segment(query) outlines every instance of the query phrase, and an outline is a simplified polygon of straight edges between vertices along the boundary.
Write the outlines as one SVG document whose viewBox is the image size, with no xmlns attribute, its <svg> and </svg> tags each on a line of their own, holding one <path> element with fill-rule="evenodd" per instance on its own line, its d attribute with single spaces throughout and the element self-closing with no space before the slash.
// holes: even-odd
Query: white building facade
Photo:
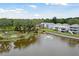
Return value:
<svg viewBox="0 0 79 59">
<path fill-rule="evenodd" d="M 79 24 L 75 24 L 71 25 L 67 24 L 63 24 L 57 23 L 58 24 L 50 23 L 41 23 L 41 26 L 42 24 L 44 28 L 54 29 L 59 31 L 62 32 L 71 32 L 75 34 L 79 34 Z"/>
<path fill-rule="evenodd" d="M 79 34 L 79 24 L 74 24 L 70 26 L 70 31 L 75 34 Z"/>
</svg>

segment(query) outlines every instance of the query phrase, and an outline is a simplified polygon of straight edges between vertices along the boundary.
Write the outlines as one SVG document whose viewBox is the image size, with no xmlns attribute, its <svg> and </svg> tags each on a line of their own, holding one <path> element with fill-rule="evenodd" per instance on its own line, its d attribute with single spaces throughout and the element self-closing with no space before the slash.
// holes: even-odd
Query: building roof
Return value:
<svg viewBox="0 0 79 59">
<path fill-rule="evenodd" d="M 72 27 L 79 27 L 79 24 L 74 24 L 72 25 L 70 26 Z"/>
</svg>

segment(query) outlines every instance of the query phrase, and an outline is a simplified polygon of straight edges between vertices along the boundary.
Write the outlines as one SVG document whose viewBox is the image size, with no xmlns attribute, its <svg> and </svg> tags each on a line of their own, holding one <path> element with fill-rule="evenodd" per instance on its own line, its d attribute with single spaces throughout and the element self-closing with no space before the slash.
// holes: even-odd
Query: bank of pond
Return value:
<svg viewBox="0 0 79 59">
<path fill-rule="evenodd" d="M 36 36 L 37 34 L 38 33 L 31 32 L 27 33 L 29 32 L 24 33 L 15 31 L 7 31 L 9 32 L 6 31 L 4 32 L 0 32 L 0 41 L 16 41 L 22 39 L 28 39 L 33 36 Z"/>
<path fill-rule="evenodd" d="M 52 35 L 57 35 L 58 36 L 67 38 L 72 39 L 78 39 L 79 41 L 79 34 L 75 34 L 71 35 L 73 34 L 66 32 L 61 32 L 56 30 L 45 28 L 40 30 L 46 33 L 48 33 Z"/>
<path fill-rule="evenodd" d="M 75 39 L 61 38 L 61 39 L 58 39 L 57 38 L 55 39 L 55 37 L 49 34 L 45 34 L 45 33 L 44 34 L 40 34 L 41 35 L 35 36 L 35 35 L 31 36 L 28 38 L 26 40 L 25 38 L 21 38 L 21 39 L 15 41 L 0 41 L 0 54 L 5 52 L 5 54 L 7 53 L 8 54 L 8 52 L 10 52 L 12 49 L 15 50 L 15 49 L 19 49 L 19 53 L 21 49 L 26 49 L 27 52 L 27 47 L 28 47 L 37 43 L 41 44 L 37 46 L 41 49 L 43 49 L 42 47 L 40 48 L 40 45 L 43 43 L 40 43 L 41 41 L 46 41 L 47 42 L 47 41 L 50 42 L 49 44 L 48 43 L 46 43 L 46 45 L 44 46 L 45 49 L 45 46 L 47 45 L 47 46 L 49 46 L 51 42 L 52 42 L 52 44 L 54 44 L 55 43 L 54 41 L 56 41 L 56 43 L 59 42 L 61 43 L 61 42 L 67 42 L 67 43 L 70 47 L 75 47 L 76 45 L 79 45 L 79 40 L 75 40 Z M 23 53 L 25 53 L 27 55 L 27 53 L 24 52 Z M 43 42 L 45 44 L 45 42 Z M 50 49 L 50 47 L 48 49 Z M 52 36 L 52 39 L 51 36 Z M 53 46 L 53 45 L 50 45 Z M 40 52 L 38 53 L 39 54 Z M 61 40 L 59 41 L 59 40 Z M 50 41 L 52 41 L 50 42 Z M 60 41 L 62 41 L 60 42 Z M 60 45 L 62 45 L 60 44 Z M 54 37 L 54 38 L 53 38 Z M 59 37 L 60 38 L 60 37 Z M 45 39 L 46 38 L 46 39 Z M 58 41 L 57 40 L 58 40 Z M 58 43 L 59 44 L 59 43 Z M 47 44 L 48 44 L 48 45 Z M 34 47 L 34 46 L 33 46 Z M 54 47 L 53 47 L 54 48 Z M 32 48 L 31 48 L 32 49 Z M 52 51 L 51 51 L 52 52 Z M 14 53 L 14 52 L 13 53 Z"/>
</svg>

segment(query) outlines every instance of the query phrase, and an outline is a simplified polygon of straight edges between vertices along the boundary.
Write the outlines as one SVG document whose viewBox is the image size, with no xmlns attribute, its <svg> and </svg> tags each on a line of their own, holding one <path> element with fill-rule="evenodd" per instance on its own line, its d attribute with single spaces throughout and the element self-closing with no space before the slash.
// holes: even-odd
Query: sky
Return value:
<svg viewBox="0 0 79 59">
<path fill-rule="evenodd" d="M 78 17 L 79 15 L 79 3 L 67 3 L 63 4 L 62 2 L 62 4 L 56 3 L 0 3 L 0 18 L 15 18 L 26 19 L 31 18 L 29 19 L 36 18 L 53 18 L 55 16 L 58 18 L 63 18 L 74 17 Z"/>
</svg>

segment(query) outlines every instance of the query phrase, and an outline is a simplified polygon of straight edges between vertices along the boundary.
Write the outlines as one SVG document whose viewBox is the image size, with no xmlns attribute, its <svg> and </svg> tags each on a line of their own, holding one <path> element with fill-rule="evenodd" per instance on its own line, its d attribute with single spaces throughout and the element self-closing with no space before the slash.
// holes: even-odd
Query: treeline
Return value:
<svg viewBox="0 0 79 59">
<path fill-rule="evenodd" d="M 51 19 L 47 18 L 45 19 L 41 18 L 43 19 L 11 19 L 1 18 L 0 21 L 0 29 L 4 28 L 5 29 L 11 29 L 17 31 L 24 31 L 24 32 L 28 31 L 28 32 L 32 31 L 37 30 L 36 27 L 38 25 L 42 22 L 55 23 L 60 23 L 64 24 L 62 23 L 73 24 L 79 24 L 79 17 L 69 18 L 58 18 L 54 17 Z"/>
<path fill-rule="evenodd" d="M 64 24 L 62 23 L 73 24 L 79 24 L 79 17 L 69 18 L 60 18 L 54 17 L 51 19 L 47 18 L 45 19 L 41 18 L 43 19 L 13 19 L 1 18 L 0 21 L 0 27 L 7 26 L 16 26 L 20 25 L 21 26 L 29 24 L 29 25 L 34 24 L 34 25 L 39 24 L 42 22 L 55 23 L 60 23 Z"/>
<path fill-rule="evenodd" d="M 64 24 L 62 23 L 73 24 L 79 24 L 79 17 L 69 18 L 58 18 L 54 17 L 51 19 L 46 18 L 48 19 L 41 19 L 45 22 L 54 23 L 61 23 Z"/>
<path fill-rule="evenodd" d="M 6 30 L 6 29 L 10 30 L 21 31 L 25 33 L 26 31 L 29 32 L 33 31 L 37 31 L 36 26 L 36 25 L 41 23 L 42 21 L 43 20 L 35 19 L 9 19 L 4 18 L 0 19 L 0 29 L 2 29 Z"/>
<path fill-rule="evenodd" d="M 0 26 L 12 26 L 21 25 L 25 25 L 31 22 L 35 24 L 38 24 L 44 20 L 40 19 L 13 19 L 1 18 L 0 21 Z"/>
</svg>

